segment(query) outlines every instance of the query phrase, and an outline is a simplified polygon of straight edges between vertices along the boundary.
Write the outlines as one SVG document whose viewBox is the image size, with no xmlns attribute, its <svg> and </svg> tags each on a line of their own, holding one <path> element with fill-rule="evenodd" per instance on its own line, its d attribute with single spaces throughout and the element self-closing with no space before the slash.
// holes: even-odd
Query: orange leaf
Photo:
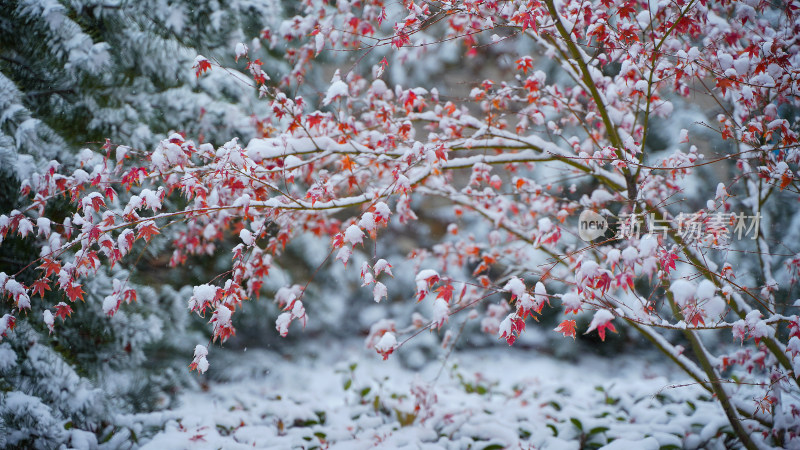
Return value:
<svg viewBox="0 0 800 450">
<path fill-rule="evenodd" d="M 144 238 L 147 243 L 153 236 L 159 234 L 158 228 L 152 222 L 141 227 L 137 235 L 137 239 L 140 238 Z"/>
<path fill-rule="evenodd" d="M 59 263 L 51 259 L 45 258 L 43 264 L 38 268 L 46 271 L 45 278 L 49 277 L 54 274 L 56 274 L 60 271 L 61 267 Z"/>
<path fill-rule="evenodd" d="M 565 320 L 560 323 L 558 327 L 553 330 L 561 333 L 565 336 L 572 337 L 574 340 L 576 336 L 576 320 Z"/>
<path fill-rule="evenodd" d="M 783 174 L 781 180 L 780 189 L 782 190 L 788 186 L 791 183 L 792 179 L 791 177 L 786 175 L 787 174 Z"/>
<path fill-rule="evenodd" d="M 123 297 L 126 302 L 127 303 L 136 302 L 137 298 L 137 294 L 135 290 L 133 289 L 124 290 Z"/>
<path fill-rule="evenodd" d="M 61 302 L 59 304 L 55 305 L 56 310 L 55 317 L 60 317 L 63 321 L 67 316 L 71 316 L 72 311 L 73 312 L 71 307 L 68 304 Z"/>
<path fill-rule="evenodd" d="M 454 289 L 451 284 L 447 284 L 435 289 L 438 293 L 437 298 L 441 298 L 445 300 L 448 304 L 452 298 L 453 293 Z"/>
<path fill-rule="evenodd" d="M 342 158 L 341 165 L 342 163 L 342 170 L 351 171 L 353 171 L 352 170 L 354 166 L 353 161 L 348 157 L 350 156 L 346 155 Z"/>
<path fill-rule="evenodd" d="M 33 293 L 38 295 L 43 298 L 46 291 L 52 290 L 46 278 L 41 279 L 37 280 L 33 283 L 32 290 Z"/>
<path fill-rule="evenodd" d="M 78 298 L 82 301 L 84 301 L 83 296 L 84 292 L 80 284 L 76 284 L 70 283 L 68 287 L 65 288 L 65 291 L 68 298 L 73 302 Z"/>
</svg>

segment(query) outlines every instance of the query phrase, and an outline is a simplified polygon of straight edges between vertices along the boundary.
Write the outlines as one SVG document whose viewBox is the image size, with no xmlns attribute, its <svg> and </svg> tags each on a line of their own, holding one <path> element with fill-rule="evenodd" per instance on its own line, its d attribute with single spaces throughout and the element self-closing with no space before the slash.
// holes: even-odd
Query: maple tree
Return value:
<svg viewBox="0 0 800 450">
<path fill-rule="evenodd" d="M 271 113 L 258 119 L 262 135 L 243 146 L 236 138 L 218 147 L 175 132 L 149 152 L 109 141 L 95 153 L 81 153 L 80 167 L 62 169 L 56 161 L 23 183 L 22 192 L 31 206 L 0 217 L 0 237 L 11 233 L 42 240 L 41 258 L 22 270 L 35 271 L 39 279 L 29 287 L 15 279 L 19 274 L 0 274 L 0 286 L 12 308 L 0 321 L 0 336 L 12 332 L 18 316 L 29 312 L 31 297 L 51 289 L 62 292 L 65 300 L 40 313 L 50 329 L 58 331 L 54 316 L 66 321 L 83 296 L 82 281 L 104 265 L 115 265 L 155 239 L 172 243 L 171 265 L 182 265 L 190 256 L 214 254 L 222 241 L 235 239 L 230 270 L 194 288 L 188 309 L 208 318 L 214 342 L 235 335 L 235 315 L 245 300 L 256 298 L 290 242 L 312 236 L 329 242 L 327 264 L 341 264 L 358 273 L 376 303 L 392 297 L 384 280 L 393 276 L 391 262 L 380 253 L 381 231 L 393 224 L 413 224 L 420 208 L 446 203 L 451 219 L 445 236 L 432 247 L 416 250 L 415 302 L 432 302 L 432 317 L 380 321 L 372 327 L 366 344 L 386 358 L 419 329 L 443 329 L 451 316 L 467 309 L 483 330 L 512 344 L 545 307 L 562 308 L 565 317 L 555 331 L 570 337 L 596 331 L 602 340 L 622 326 L 637 331 L 718 400 L 742 446 L 752 449 L 764 443 L 782 445 L 800 438 L 800 378 L 796 370 L 800 348 L 800 318 L 792 309 L 800 267 L 796 233 L 776 233 L 766 225 L 787 226 L 798 221 L 798 119 L 800 6 L 799 2 L 682 1 L 651 3 L 640 1 L 406 1 L 395 9 L 381 1 L 306 1 L 300 14 L 261 34 L 268 45 L 284 45 L 291 68 L 272 80 L 244 43 L 234 49 Z M 454 43 L 464 58 L 482 58 L 502 68 L 503 75 L 473 82 L 468 95 L 449 95 L 431 87 L 388 86 L 381 76 L 395 63 L 374 56 L 395 51 L 401 63 L 413 65 L 414 57 Z M 294 93 L 322 51 L 362 51 L 361 64 L 338 69 L 317 104 Z M 274 298 L 283 311 L 275 320 L 280 335 L 314 318 L 304 303 L 305 284 L 292 284 L 279 289 Z M 577 215 L 586 208 L 619 220 L 617 232 L 639 230 L 624 237 L 599 236 L 592 245 L 578 239 Z M 137 297 L 123 278 L 102 304 L 109 316 Z M 59 223 L 48 218 L 48 201 L 65 195 L 77 211 Z M 198 78 L 224 68 L 200 55 L 191 69 Z M 208 346 L 197 345 L 191 367 L 202 372 L 210 366 Z M 678 134 L 672 146 L 653 144 L 662 126 Z M 347 266 L 356 252 L 363 252 L 369 261 L 359 267 Z M 742 216 L 765 218 L 735 232 Z M 582 331 L 574 316 L 591 314 L 590 323 Z M 686 233 L 690 226 L 703 226 L 707 233 Z M 732 337 L 741 347 L 716 344 Z"/>
</svg>

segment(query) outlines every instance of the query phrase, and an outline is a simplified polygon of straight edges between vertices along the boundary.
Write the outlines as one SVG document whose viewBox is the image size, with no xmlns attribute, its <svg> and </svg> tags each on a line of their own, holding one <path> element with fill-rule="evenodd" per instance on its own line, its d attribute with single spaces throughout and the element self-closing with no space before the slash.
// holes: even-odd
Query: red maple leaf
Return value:
<svg viewBox="0 0 800 450">
<path fill-rule="evenodd" d="M 71 316 L 72 312 L 72 308 L 67 304 L 63 302 L 61 302 L 54 306 L 56 310 L 55 315 L 56 317 L 60 317 L 63 321 L 67 316 Z"/>
<path fill-rule="evenodd" d="M 533 68 L 533 61 L 531 57 L 526 56 L 516 60 L 517 70 L 522 70 L 526 75 L 528 70 Z"/>
<path fill-rule="evenodd" d="M 342 233 L 338 233 L 333 237 L 332 244 L 333 248 L 339 248 L 343 245 L 343 241 L 344 237 Z"/>
<path fill-rule="evenodd" d="M 398 49 L 411 42 L 408 34 L 400 30 L 392 39 L 392 46 Z"/>
<path fill-rule="evenodd" d="M 37 294 L 43 298 L 46 291 L 52 290 L 46 278 L 42 278 L 35 281 L 32 286 L 32 294 Z"/>
<path fill-rule="evenodd" d="M 618 285 L 624 290 L 634 290 L 634 277 L 632 273 L 628 272 L 622 272 L 615 277 Z"/>
<path fill-rule="evenodd" d="M 354 163 L 351 158 L 347 155 L 344 155 L 341 161 L 342 169 L 343 170 L 350 171 L 352 172 L 354 167 Z"/>
<path fill-rule="evenodd" d="M 38 268 L 45 271 L 45 278 L 47 278 L 54 274 L 57 274 L 61 269 L 60 263 L 51 259 L 45 258 L 43 264 Z"/>
<path fill-rule="evenodd" d="M 297 118 L 288 125 L 287 132 L 290 134 L 297 130 L 301 129 L 301 125 Z"/>
<path fill-rule="evenodd" d="M 135 302 L 137 299 L 137 294 L 135 290 L 133 289 L 128 289 L 124 291 L 123 296 L 124 300 L 128 303 Z"/>
<path fill-rule="evenodd" d="M 98 240 L 100 236 L 101 232 L 100 228 L 97 226 L 93 226 L 89 231 L 89 240 L 90 242 Z"/>
<path fill-rule="evenodd" d="M 101 207 L 105 206 L 105 202 L 101 196 L 97 195 L 97 196 L 92 197 L 91 202 L 92 206 L 95 211 L 99 211 Z"/>
<path fill-rule="evenodd" d="M 207 71 L 211 68 L 211 64 L 207 59 L 203 58 L 198 58 L 195 63 L 193 67 L 196 71 L 196 76 L 198 79 L 200 75 Z"/>
<path fill-rule="evenodd" d="M 442 160 L 446 161 L 447 159 L 447 149 L 442 145 L 440 145 L 435 151 L 438 160 Z"/>
<path fill-rule="evenodd" d="M 699 325 L 703 325 L 704 327 L 705 323 L 704 320 L 702 316 L 699 312 L 695 312 L 689 317 L 689 321 L 693 326 L 697 327 Z"/>
<path fill-rule="evenodd" d="M 96 251 L 90 251 L 85 257 L 81 258 L 78 262 L 77 267 L 79 268 L 85 266 L 93 269 L 97 269 L 97 265 L 99 264 L 99 259 L 97 255 Z"/>
<path fill-rule="evenodd" d="M 126 239 L 128 249 L 132 248 L 133 245 L 135 240 L 133 233 L 127 233 L 125 236 L 125 241 Z"/>
<path fill-rule="evenodd" d="M 313 113 L 307 116 L 307 121 L 309 128 L 311 128 L 318 127 L 324 118 L 324 115 L 318 112 Z"/>
<path fill-rule="evenodd" d="M 7 336 L 7 332 L 13 331 L 16 325 L 16 318 L 13 316 L 9 315 L 6 317 L 8 317 L 6 325 L 7 328 L 1 332 L 0 333 L 0 337 L 4 337 Z"/>
<path fill-rule="evenodd" d="M 786 188 L 792 181 L 792 177 L 787 175 L 788 174 L 784 173 L 781 178 L 780 190 L 782 190 Z"/>
<path fill-rule="evenodd" d="M 669 252 L 665 252 L 661 258 L 661 265 L 668 276 L 671 269 L 675 269 L 676 267 L 675 261 L 679 258 L 676 254 Z"/>
<path fill-rule="evenodd" d="M 619 8 L 618 11 L 619 17 L 627 19 L 634 15 L 636 11 L 635 2 L 628 2 Z"/>
<path fill-rule="evenodd" d="M 102 222 L 101 224 L 106 227 L 112 227 L 115 223 L 115 216 L 113 215 L 108 215 Z"/>
<path fill-rule="evenodd" d="M 532 12 L 527 11 L 518 14 L 512 17 L 512 21 L 521 24 L 523 33 L 527 28 L 532 28 L 535 34 L 537 31 L 537 27 L 535 17 Z"/>
<path fill-rule="evenodd" d="M 509 345 L 513 345 L 517 338 L 525 329 L 526 324 L 524 319 L 520 317 L 516 317 L 511 319 L 511 333 L 502 332 L 501 338 L 505 338 L 508 344 Z"/>
<path fill-rule="evenodd" d="M 596 279 L 594 287 L 600 289 L 604 295 L 608 290 L 610 288 L 612 279 L 608 272 L 604 272 Z"/>
<path fill-rule="evenodd" d="M 106 239 L 101 242 L 101 244 L 102 246 L 107 248 L 109 250 L 113 251 L 114 249 L 114 241 L 110 239 Z"/>
<path fill-rule="evenodd" d="M 148 223 L 148 224 L 141 226 L 136 237 L 138 239 L 143 237 L 147 243 L 152 237 L 152 236 L 156 235 L 160 233 L 158 229 L 153 222 Z"/>
<path fill-rule="evenodd" d="M 413 109 L 414 103 L 414 102 L 417 98 L 416 94 L 412 91 L 410 90 L 409 89 L 407 98 L 404 103 L 404 107 L 406 111 L 410 111 Z"/>
<path fill-rule="evenodd" d="M 141 178 L 145 178 L 148 174 L 147 170 L 143 167 L 134 167 L 124 174 L 121 179 L 122 183 L 129 192 L 133 184 L 138 184 Z"/>
<path fill-rule="evenodd" d="M 604 324 L 598 325 L 597 330 L 600 337 L 603 342 L 605 339 L 606 333 L 606 329 L 612 332 L 617 333 L 617 332 L 614 326 L 611 322 L 609 322 Z"/>
<path fill-rule="evenodd" d="M 64 289 L 68 298 L 73 302 L 78 298 L 82 301 L 84 301 L 83 296 L 84 292 L 82 288 L 82 285 L 78 284 L 71 283 Z"/>
<path fill-rule="evenodd" d="M 561 333 L 565 336 L 572 337 L 574 340 L 576 336 L 576 320 L 565 320 L 560 323 L 558 327 L 553 330 Z"/>
<path fill-rule="evenodd" d="M 441 298 L 445 300 L 448 304 L 452 298 L 453 293 L 454 289 L 451 284 L 446 284 L 436 289 L 436 292 L 438 292 L 437 298 Z"/>
<path fill-rule="evenodd" d="M 727 77 L 720 77 L 715 80 L 716 85 L 721 91 L 724 97 L 726 93 L 727 89 L 731 87 L 736 85 L 735 80 Z"/>
<path fill-rule="evenodd" d="M 473 272 L 473 276 L 476 276 L 483 272 L 488 270 L 490 268 L 489 267 L 485 262 L 481 262 L 475 269 Z"/>
</svg>

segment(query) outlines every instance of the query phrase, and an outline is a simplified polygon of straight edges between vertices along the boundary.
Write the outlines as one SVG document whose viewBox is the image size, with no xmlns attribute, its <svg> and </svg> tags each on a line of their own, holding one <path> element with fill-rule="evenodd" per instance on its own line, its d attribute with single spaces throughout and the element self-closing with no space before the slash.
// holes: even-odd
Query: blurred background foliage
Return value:
<svg viewBox="0 0 800 450">
<path fill-rule="evenodd" d="M 233 47 L 239 42 L 249 43 L 252 59 L 261 58 L 265 71 L 278 80 L 287 69 L 280 46 L 271 49 L 261 38 L 262 29 L 298 12 L 296 2 L 234 0 L 230 1 L 0 0 L 0 215 L 21 207 L 19 182 L 52 158 L 69 167 L 83 147 L 97 152 L 106 139 L 146 152 L 172 131 L 184 133 L 192 140 L 220 145 L 236 136 L 244 143 L 258 134 L 256 118 L 263 116 L 265 106 L 241 72 L 245 64 L 233 60 Z M 230 253 L 220 247 L 215 258 L 195 258 L 179 269 L 169 268 L 169 241 L 155 239 L 150 245 L 137 247 L 128 267 L 104 268 L 85 285 L 85 303 L 75 307 L 70 321 L 56 320 L 56 333 L 49 334 L 40 312 L 65 299 L 51 293 L 34 300 L 29 314 L 20 316 L 16 331 L 0 343 L 0 437 L 0 446 L 53 447 L 105 441 L 110 445 L 136 440 L 145 430 L 118 418 L 119 413 L 147 412 L 170 407 L 181 387 L 203 381 L 186 369 L 194 345 L 209 342 L 208 318 L 193 317 L 186 308 L 192 285 L 205 283 L 227 267 Z M 224 346 L 231 352 L 245 351 L 247 347 L 270 347 L 289 355 L 301 341 L 326 342 L 365 337 L 373 323 L 382 318 L 409 318 L 414 310 L 430 317 L 429 304 L 413 302 L 414 261 L 402 261 L 413 247 L 430 247 L 445 235 L 449 214 L 429 205 L 415 205 L 421 219 L 410 228 L 393 222 L 384 235 L 393 237 L 364 245 L 367 253 L 377 244 L 381 256 L 395 264 L 395 278 L 384 282 L 395 295 L 378 306 L 361 286 L 357 272 L 325 261 L 330 242 L 311 237 L 291 243 L 267 283 L 261 300 L 246 302 L 236 320 L 237 335 Z M 386 55 L 390 60 L 386 82 L 432 86 L 447 76 L 448 83 L 437 86 L 443 99 L 461 99 L 477 83 L 505 69 L 489 61 L 512 64 L 511 54 L 532 51 L 525 43 L 491 46 L 464 63 L 461 47 L 445 44 L 392 52 L 379 48 L 363 61 L 366 68 Z M 558 324 L 558 308 L 545 308 L 539 324 L 532 324 L 516 345 L 571 360 L 588 350 L 608 355 L 645 348 L 643 343 L 622 328 L 600 347 L 595 333 L 570 341 L 551 331 Z M 276 289 L 285 284 L 304 284 L 314 277 L 304 298 L 311 318 L 304 332 L 281 339 L 273 326 L 279 309 L 271 300 Z M 30 282 L 35 272 L 27 265 L 40 255 L 34 240 L 8 236 L 3 243 L 0 272 L 17 273 L 19 281 Z M 439 333 L 424 333 L 403 346 L 396 356 L 408 367 L 417 368 L 442 356 Z M 327 86 L 334 66 L 353 63 L 358 56 L 323 52 L 316 70 L 308 74 L 300 92 L 319 103 L 319 86 Z M 451 318 L 450 326 L 459 336 L 456 348 L 506 346 L 494 336 L 482 334 L 478 320 L 465 323 L 467 311 Z M 111 292 L 112 278 L 128 278 L 139 291 L 138 302 L 124 306 L 111 318 L 103 314 L 102 299 Z M 191 68 L 198 53 L 228 69 L 212 70 L 198 79 Z M 670 136 L 653 133 L 651 145 L 668 149 Z M 540 69 L 557 78 L 553 65 L 543 58 Z M 484 226 L 463 224 L 478 236 L 485 236 Z M 355 254 L 349 265 L 359 267 L 366 255 Z M 225 377 L 212 365 L 207 377 Z M 589 317 L 580 315 L 578 329 L 586 328 Z M 0 317 L 12 307 L 6 300 L 0 306 Z M 59 206 L 65 217 L 71 210 L 66 200 Z M 503 299 L 496 295 L 477 307 Z M 180 206 L 180 197 L 167 199 Z M 420 64 L 404 64 L 412 58 Z"/>
</svg>

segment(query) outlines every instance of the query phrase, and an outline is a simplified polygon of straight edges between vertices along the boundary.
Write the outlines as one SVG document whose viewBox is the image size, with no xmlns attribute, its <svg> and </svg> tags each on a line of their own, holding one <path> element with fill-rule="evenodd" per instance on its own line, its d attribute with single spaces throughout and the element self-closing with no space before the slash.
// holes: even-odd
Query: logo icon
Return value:
<svg viewBox="0 0 800 450">
<path fill-rule="evenodd" d="M 584 210 L 579 217 L 579 226 L 578 233 L 580 238 L 588 243 L 604 234 L 608 228 L 608 223 L 604 217 L 597 213 L 591 210 Z"/>
</svg>

